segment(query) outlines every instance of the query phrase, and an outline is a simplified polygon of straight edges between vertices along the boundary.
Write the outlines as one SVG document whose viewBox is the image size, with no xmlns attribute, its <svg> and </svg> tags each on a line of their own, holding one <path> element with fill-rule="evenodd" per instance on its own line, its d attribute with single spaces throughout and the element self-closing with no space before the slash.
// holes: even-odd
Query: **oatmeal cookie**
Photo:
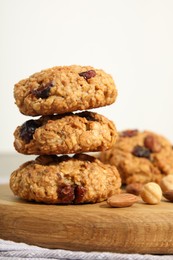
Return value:
<svg viewBox="0 0 173 260">
<path fill-rule="evenodd" d="M 71 113 L 62 115 L 43 116 L 36 120 L 31 119 L 27 121 L 22 125 L 17 127 L 14 133 L 15 138 L 14 145 L 15 149 L 19 152 L 25 154 L 36 154 L 40 155 L 53 154 L 65 154 L 98 151 L 105 150 L 113 146 L 117 136 L 117 132 L 113 122 L 109 120 L 105 117 L 96 113 L 85 111 L 75 114 Z"/>
<path fill-rule="evenodd" d="M 34 160 L 25 163 L 12 173 L 10 179 L 10 187 L 14 194 L 23 199 L 30 201 L 42 202 L 49 204 L 71 204 L 94 203 L 103 201 L 112 195 L 120 192 L 121 183 L 121 179 L 115 166 L 108 165 L 104 164 L 99 160 L 91 156 L 83 154 L 79 154 L 72 157 L 67 156 L 45 155 L 39 156 Z"/>
<path fill-rule="evenodd" d="M 70 66 L 59 66 L 44 70 L 34 74 L 28 78 L 21 81 L 14 85 L 14 95 L 15 101 L 21 113 L 31 116 L 61 114 L 78 110 L 85 110 L 93 108 L 100 107 L 112 104 L 115 100 L 117 95 L 117 91 L 113 80 L 111 76 L 102 70 L 96 69 L 90 66 L 81 66 L 74 65 Z"/>
<path fill-rule="evenodd" d="M 124 184 L 136 183 L 136 182 L 140 183 L 155 182 L 159 183 L 163 176 L 170 174 L 173 174 L 173 151 L 171 143 L 164 137 L 152 132 L 148 131 L 128 130 L 119 133 L 118 139 L 113 148 L 100 154 L 100 159 L 102 162 L 109 163 L 116 166 L 120 173 L 122 180 Z"/>
</svg>

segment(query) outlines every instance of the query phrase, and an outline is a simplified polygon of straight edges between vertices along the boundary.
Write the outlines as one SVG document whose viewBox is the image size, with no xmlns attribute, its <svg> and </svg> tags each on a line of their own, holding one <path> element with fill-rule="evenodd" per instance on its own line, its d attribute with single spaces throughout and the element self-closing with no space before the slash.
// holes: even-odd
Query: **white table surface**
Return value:
<svg viewBox="0 0 173 260">
<path fill-rule="evenodd" d="M 23 155 L 18 153 L 3 153 L 5 154 L 0 154 L 0 184 L 4 184 L 9 182 L 9 180 L 11 173 L 15 170 L 23 163 L 30 160 L 34 159 L 36 156 L 27 155 Z"/>
</svg>

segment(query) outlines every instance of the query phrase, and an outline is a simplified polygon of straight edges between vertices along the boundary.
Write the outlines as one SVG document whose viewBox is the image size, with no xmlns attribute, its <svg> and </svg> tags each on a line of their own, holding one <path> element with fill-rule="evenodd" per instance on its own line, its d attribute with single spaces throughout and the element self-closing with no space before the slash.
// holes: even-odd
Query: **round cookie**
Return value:
<svg viewBox="0 0 173 260">
<path fill-rule="evenodd" d="M 113 122 L 109 120 L 105 117 L 96 113 L 86 111 L 74 114 L 72 113 L 61 115 L 43 116 L 36 120 L 31 119 L 27 121 L 21 126 L 17 127 L 14 133 L 15 140 L 14 141 L 14 146 L 16 150 L 20 153 L 27 154 L 50 155 L 51 154 L 65 154 L 97 151 L 109 149 L 113 145 L 115 141 L 117 136 L 117 132 Z"/>
<path fill-rule="evenodd" d="M 10 187 L 14 194 L 25 200 L 32 201 L 41 202 L 49 204 L 70 204 L 93 203 L 104 201 L 110 196 L 120 192 L 121 179 L 117 170 L 114 166 L 104 164 L 99 160 L 91 156 L 83 154 L 79 154 L 72 157 L 67 156 L 45 155 L 37 157 L 35 160 L 27 162 L 22 165 L 15 171 L 11 174 L 10 181 Z"/>
<path fill-rule="evenodd" d="M 159 183 L 163 176 L 170 174 L 173 174 L 173 151 L 171 143 L 165 138 L 155 133 L 149 131 L 145 131 L 141 132 L 137 130 L 127 130 L 119 133 L 118 139 L 114 146 L 109 150 L 101 153 L 99 158 L 102 162 L 106 163 L 110 163 L 111 165 L 115 165 L 118 169 L 124 184 L 128 184 L 137 182 L 140 183 L 155 182 Z"/>
<path fill-rule="evenodd" d="M 34 74 L 28 78 L 21 81 L 14 86 L 14 95 L 15 101 L 21 113 L 31 116 L 59 114 L 76 111 L 77 110 L 85 110 L 93 108 L 100 107 L 112 104 L 115 100 L 117 95 L 117 91 L 113 80 L 111 76 L 102 70 L 96 69 L 90 66 L 81 66 L 73 65 L 71 66 L 59 66 L 44 70 Z"/>
</svg>

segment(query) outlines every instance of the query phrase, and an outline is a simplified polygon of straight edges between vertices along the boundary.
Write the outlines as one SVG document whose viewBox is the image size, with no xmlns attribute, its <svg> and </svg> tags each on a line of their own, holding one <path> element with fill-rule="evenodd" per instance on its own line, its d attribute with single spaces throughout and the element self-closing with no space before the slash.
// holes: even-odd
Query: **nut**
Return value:
<svg viewBox="0 0 173 260">
<path fill-rule="evenodd" d="M 151 205 L 157 204 L 161 201 L 162 195 L 162 191 L 160 187 L 157 183 L 152 182 L 148 182 L 150 183 L 145 184 L 142 189 L 140 194 L 143 201 L 149 204 L 153 204 Z"/>
<path fill-rule="evenodd" d="M 168 200 L 172 202 L 173 202 L 173 190 L 169 190 L 165 192 L 163 192 L 163 196 Z"/>
<path fill-rule="evenodd" d="M 131 206 L 140 199 L 136 196 L 132 194 L 127 193 L 123 193 L 121 194 L 114 195 L 108 198 L 107 203 L 110 204 L 108 205 L 112 207 L 116 207 L 120 208 L 123 207 L 127 207 Z"/>
<path fill-rule="evenodd" d="M 162 178 L 161 183 L 160 181 L 160 186 L 163 192 L 170 191 L 168 190 L 173 190 L 173 174 L 169 174 L 171 175 L 168 175 Z"/>
<path fill-rule="evenodd" d="M 126 192 L 132 194 L 139 196 L 137 195 L 139 195 L 141 190 L 143 186 L 143 184 L 139 183 L 130 183 L 132 184 L 128 184 L 126 187 Z"/>
</svg>

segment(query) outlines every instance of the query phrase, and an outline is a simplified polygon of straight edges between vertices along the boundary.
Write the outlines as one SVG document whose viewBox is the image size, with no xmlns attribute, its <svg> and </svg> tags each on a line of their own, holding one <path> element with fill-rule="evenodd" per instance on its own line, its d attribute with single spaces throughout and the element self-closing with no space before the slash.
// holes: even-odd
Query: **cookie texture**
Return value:
<svg viewBox="0 0 173 260">
<path fill-rule="evenodd" d="M 102 152 L 99 157 L 101 161 L 105 163 L 109 163 L 116 166 L 120 173 L 122 179 L 122 183 L 126 184 L 135 183 L 140 183 L 155 182 L 159 183 L 164 176 L 169 174 L 173 174 L 173 151 L 171 143 L 164 137 L 150 131 L 126 130 L 119 133 L 118 140 L 110 150 Z"/>
<path fill-rule="evenodd" d="M 51 154 L 65 154 L 97 151 L 109 149 L 114 143 L 118 135 L 115 126 L 113 122 L 109 120 L 105 117 L 96 113 L 85 111 L 83 112 L 74 114 L 72 113 L 61 115 L 43 116 L 36 120 L 32 119 L 27 121 L 22 125 L 17 127 L 14 133 L 15 140 L 14 141 L 14 146 L 16 150 L 20 153 L 27 154 L 50 155 Z"/>
<path fill-rule="evenodd" d="M 100 107 L 112 104 L 115 100 L 117 95 L 115 84 L 111 76 L 102 70 L 96 69 L 90 66 L 81 66 L 73 65 L 71 66 L 59 66 L 44 70 L 34 74 L 28 78 L 21 81 L 14 85 L 14 95 L 15 101 L 21 113 L 31 116 L 61 114 L 78 110 L 85 110 L 93 108 Z"/>
<path fill-rule="evenodd" d="M 49 204 L 71 204 L 94 203 L 103 201 L 112 195 L 120 192 L 121 183 L 121 179 L 117 170 L 114 166 L 104 164 L 99 160 L 91 156 L 83 154 L 79 154 L 72 157 L 66 156 L 47 155 L 38 156 L 35 160 L 26 162 L 11 174 L 10 181 L 10 187 L 14 194 L 23 199 L 30 201 L 42 202 Z"/>
</svg>

